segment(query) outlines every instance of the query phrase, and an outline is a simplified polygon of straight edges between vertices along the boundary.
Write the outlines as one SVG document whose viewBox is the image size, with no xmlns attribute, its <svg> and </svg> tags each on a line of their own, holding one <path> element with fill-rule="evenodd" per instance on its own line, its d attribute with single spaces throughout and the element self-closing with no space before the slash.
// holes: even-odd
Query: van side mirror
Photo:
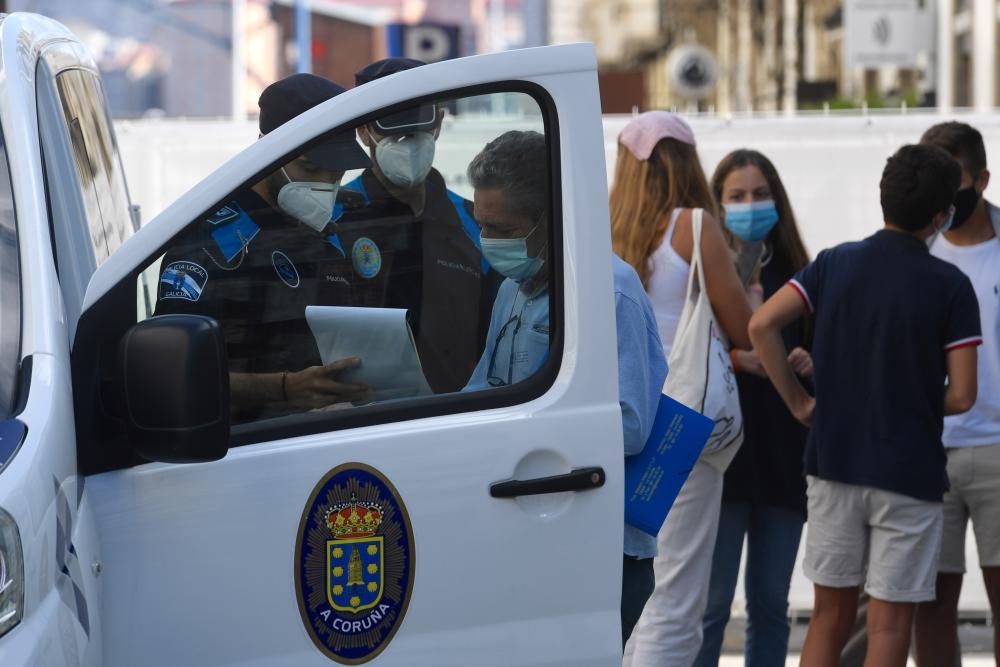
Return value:
<svg viewBox="0 0 1000 667">
<path fill-rule="evenodd" d="M 147 460 L 178 463 L 220 460 L 228 451 L 230 424 L 230 407 L 228 362 L 222 329 L 214 318 L 195 315 L 163 315 L 140 322 L 129 329 L 120 342 L 118 380 L 123 396 L 128 437 L 132 450 Z"/>
</svg>

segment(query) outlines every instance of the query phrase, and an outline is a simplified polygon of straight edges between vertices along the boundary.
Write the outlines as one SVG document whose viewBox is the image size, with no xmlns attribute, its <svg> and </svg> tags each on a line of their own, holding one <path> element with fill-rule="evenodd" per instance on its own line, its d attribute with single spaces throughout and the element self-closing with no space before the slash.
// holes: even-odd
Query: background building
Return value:
<svg viewBox="0 0 1000 667">
<path fill-rule="evenodd" d="M 368 62 L 391 55 L 408 55 L 430 60 L 555 43 L 593 41 L 598 55 L 604 112 L 623 113 L 655 107 L 725 113 L 794 111 L 803 109 L 919 106 L 976 107 L 980 112 L 1000 104 L 999 0 L 309 0 L 311 71 L 351 86 L 354 72 Z M 263 85 L 300 67 L 293 0 L 5 0 L 8 9 L 41 12 L 72 25 L 95 54 L 106 77 L 113 114 L 129 117 L 156 110 L 171 116 L 210 116 L 252 113 Z M 243 57 L 233 60 L 233 43 Z"/>
<path fill-rule="evenodd" d="M 832 107 L 886 106 L 934 104 L 935 96 L 936 47 L 933 27 L 937 6 L 922 0 L 625 0 L 549 0 L 550 38 L 552 42 L 594 41 L 602 71 L 602 91 L 606 112 L 624 112 L 636 108 L 668 107 L 726 113 Z M 713 83 L 692 87 L 683 79 L 692 73 L 701 77 L 708 75 Z"/>
<path fill-rule="evenodd" d="M 939 0 L 938 43 L 939 97 L 938 101 L 942 107 L 974 107 L 980 110 L 987 110 L 1000 105 L 1000 50 L 997 46 L 1000 3 L 996 0 Z"/>
</svg>

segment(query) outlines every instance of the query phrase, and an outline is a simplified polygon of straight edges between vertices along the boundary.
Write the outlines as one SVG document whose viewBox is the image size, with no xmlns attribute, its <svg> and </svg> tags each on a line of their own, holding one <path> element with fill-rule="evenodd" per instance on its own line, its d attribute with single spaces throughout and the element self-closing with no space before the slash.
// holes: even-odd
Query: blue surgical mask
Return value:
<svg viewBox="0 0 1000 667">
<path fill-rule="evenodd" d="M 737 237 L 745 241 L 760 241 L 766 238 L 769 233 L 778 222 L 779 216 L 773 200 L 768 200 L 744 204 L 725 204 L 725 226 Z"/>
<path fill-rule="evenodd" d="M 509 239 L 481 238 L 481 250 L 485 258 L 494 269 L 503 275 L 518 282 L 532 278 L 539 270 L 543 264 L 541 257 L 529 257 L 527 247 L 527 239 L 538 229 L 537 224 L 525 237 Z"/>
</svg>

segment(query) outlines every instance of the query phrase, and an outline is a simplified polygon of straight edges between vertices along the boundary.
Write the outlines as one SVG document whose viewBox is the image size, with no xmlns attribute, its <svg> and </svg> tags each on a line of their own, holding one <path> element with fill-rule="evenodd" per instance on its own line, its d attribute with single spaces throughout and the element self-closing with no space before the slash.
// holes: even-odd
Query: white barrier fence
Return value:
<svg viewBox="0 0 1000 667">
<path fill-rule="evenodd" d="M 690 117 L 707 177 L 726 153 L 737 148 L 754 148 L 766 154 L 775 164 L 788 191 L 806 244 L 812 254 L 837 243 L 866 236 L 881 227 L 878 184 L 887 157 L 902 144 L 916 142 L 927 126 L 954 117 L 974 125 L 984 134 L 988 155 L 1000 162 L 1000 115 L 955 114 L 950 116 L 895 112 L 890 114 L 736 118 Z M 118 121 L 116 127 L 133 201 L 143 206 L 143 220 L 149 220 L 175 199 L 257 138 L 255 122 L 235 123 L 228 120 L 160 120 Z M 455 189 L 464 193 L 464 164 L 448 158 L 451 153 L 466 157 L 504 130 L 495 117 L 487 121 L 457 119 L 446 126 L 448 149 L 441 151 L 436 164 Z M 971 535 L 967 542 L 968 571 L 961 603 L 964 612 L 982 613 L 989 609 Z M 607 116 L 604 123 L 607 167 L 610 180 L 615 161 L 617 135 L 629 117 Z M 809 610 L 812 605 L 812 591 L 798 564 L 789 601 L 793 610 Z M 986 196 L 1000 202 L 1000 177 L 988 188 Z"/>
<path fill-rule="evenodd" d="M 886 158 L 902 144 L 917 141 L 925 128 L 946 118 L 936 114 L 892 114 L 741 118 L 691 117 L 707 177 L 724 154 L 738 147 L 756 148 L 772 159 L 782 177 L 791 199 L 807 246 L 812 253 L 845 240 L 861 238 L 881 226 L 878 183 Z M 226 120 L 162 120 L 122 121 L 116 124 L 133 200 L 141 205 L 147 221 L 209 173 L 254 141 L 258 133 L 254 122 L 236 123 Z M 456 190 L 463 191 L 465 163 L 469 155 L 504 129 L 497 119 L 457 121 L 444 129 L 448 134 L 436 164 Z M 989 154 L 1000 160 L 1000 115 L 969 115 L 957 116 L 982 130 Z M 608 116 L 605 120 L 606 163 L 610 180 L 616 157 L 616 136 L 628 117 Z M 1000 201 L 1000 178 L 989 187 L 987 196 Z M 448 159 L 452 153 L 463 161 Z"/>
</svg>

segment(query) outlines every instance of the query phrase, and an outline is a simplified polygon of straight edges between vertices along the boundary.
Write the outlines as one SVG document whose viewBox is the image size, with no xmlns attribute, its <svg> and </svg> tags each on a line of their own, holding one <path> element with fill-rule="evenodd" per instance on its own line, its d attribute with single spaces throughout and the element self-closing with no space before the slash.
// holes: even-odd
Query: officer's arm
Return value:
<svg viewBox="0 0 1000 667">
<path fill-rule="evenodd" d="M 230 383 L 231 412 L 234 417 L 243 415 L 256 413 L 266 406 L 285 402 L 283 388 L 283 381 L 287 387 L 287 378 L 284 373 L 250 373 L 230 372 Z"/>
<path fill-rule="evenodd" d="M 363 384 L 341 382 L 338 377 L 341 373 L 359 367 L 362 361 L 355 356 L 323 365 L 310 367 L 296 372 L 254 373 L 230 373 L 230 391 L 233 416 L 253 414 L 267 407 L 285 407 L 291 410 L 306 410 L 324 408 L 337 404 L 363 399 L 371 393 L 371 387 Z"/>
</svg>

